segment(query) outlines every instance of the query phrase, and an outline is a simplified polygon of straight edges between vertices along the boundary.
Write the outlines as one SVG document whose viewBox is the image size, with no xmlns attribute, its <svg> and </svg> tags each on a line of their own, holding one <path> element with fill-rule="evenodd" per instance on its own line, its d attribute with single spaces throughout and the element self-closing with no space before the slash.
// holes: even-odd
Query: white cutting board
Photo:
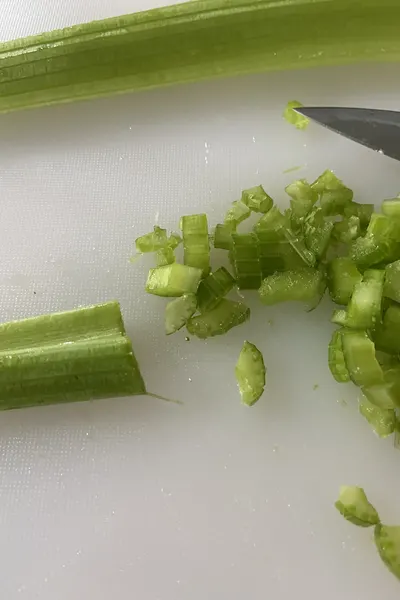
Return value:
<svg viewBox="0 0 400 600">
<path fill-rule="evenodd" d="M 308 315 L 300 305 L 265 309 L 251 297 L 252 321 L 219 339 L 186 342 L 184 332 L 167 339 L 163 333 L 163 300 L 146 296 L 143 287 L 150 260 L 129 264 L 133 240 L 156 223 L 176 229 L 180 215 L 205 210 L 214 225 L 243 188 L 262 182 L 278 202 L 286 203 L 283 187 L 295 177 L 313 178 L 325 168 L 333 168 L 354 190 L 359 201 L 376 201 L 400 191 L 400 165 L 317 127 L 299 133 L 280 118 L 285 103 L 293 97 L 312 104 L 342 104 L 398 108 L 400 66 L 364 66 L 289 73 L 275 73 L 180 87 L 0 117 L 0 259 L 1 320 L 6 320 L 118 298 L 149 390 L 185 401 L 183 408 L 144 397 L 1 413 L 0 418 L 0 597 L 5 600 L 249 600 L 304 598 L 320 600 L 387 600 L 399 597 L 400 585 L 380 562 L 368 530 L 360 530 L 342 520 L 333 507 L 340 484 L 362 484 L 386 521 L 400 524 L 400 455 L 388 441 L 377 439 L 357 411 L 355 387 L 335 385 L 327 369 L 330 302 Z M 4 40 L 87 20 L 135 11 L 159 4 L 154 0 L 0 0 L 0 39 Z M 262 400 L 251 410 L 241 406 L 234 378 L 234 364 L 245 337 L 262 348 L 268 369 L 268 385 Z M 300 165 L 302 170 L 284 175 L 283 170 Z"/>
</svg>

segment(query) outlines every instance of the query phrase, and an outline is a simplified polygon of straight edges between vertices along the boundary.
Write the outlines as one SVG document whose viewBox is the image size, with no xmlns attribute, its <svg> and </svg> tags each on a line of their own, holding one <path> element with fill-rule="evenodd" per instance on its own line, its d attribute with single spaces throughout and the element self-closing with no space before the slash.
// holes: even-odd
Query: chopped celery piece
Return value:
<svg viewBox="0 0 400 600">
<path fill-rule="evenodd" d="M 364 273 L 362 281 L 355 286 L 354 291 L 347 308 L 346 326 L 355 329 L 374 329 L 376 325 L 381 322 L 382 302 L 383 286 L 384 282 L 385 272 L 378 270 L 369 270 Z"/>
<path fill-rule="evenodd" d="M 261 185 L 248 189 L 244 190 L 243 189 L 241 201 L 253 212 L 262 213 L 266 213 L 272 208 L 273 204 L 273 200 L 265 191 Z"/>
<path fill-rule="evenodd" d="M 167 247 L 161 248 L 156 252 L 156 261 L 157 267 L 165 266 L 173 263 L 177 260 L 176 259 L 174 251 L 170 246 L 165 246 Z"/>
<path fill-rule="evenodd" d="M 150 269 L 145 289 L 148 293 L 160 296 L 169 297 L 178 297 L 188 293 L 196 293 L 202 276 L 201 269 L 175 263 L 168 265 Z"/>
<path fill-rule="evenodd" d="M 168 239 L 166 230 L 161 228 L 157 226 L 154 226 L 154 231 L 150 233 L 144 235 L 136 239 L 135 243 L 137 252 L 142 253 L 148 253 L 157 251 L 168 246 Z"/>
<path fill-rule="evenodd" d="M 282 302 L 290 301 L 311 302 L 320 296 L 324 283 L 324 274 L 315 269 L 307 268 L 303 268 L 296 271 L 288 271 L 271 275 L 264 279 L 259 290 L 259 294 L 262 304 L 271 305 Z"/>
<path fill-rule="evenodd" d="M 361 387 L 367 387 L 383 383 L 383 371 L 376 358 L 374 344 L 365 332 L 359 331 L 346 330 L 342 332 L 342 337 L 343 351 L 347 367 L 352 381 L 357 385 Z"/>
<path fill-rule="evenodd" d="M 318 194 L 320 201 L 320 205 L 325 215 L 334 215 L 343 214 L 346 207 L 353 198 L 353 194 L 352 190 L 346 187 L 340 179 L 330 170 L 324 171 L 311 186 L 312 190 Z"/>
<path fill-rule="evenodd" d="M 398 198 L 383 200 L 382 204 L 381 205 L 381 210 L 383 214 L 389 217 L 398 218 L 400 218 L 400 197 L 396 197 Z"/>
<path fill-rule="evenodd" d="M 400 579 L 400 526 L 388 526 L 380 524 L 377 524 L 375 528 L 374 535 L 375 543 L 381 559 L 393 575 Z"/>
<path fill-rule="evenodd" d="M 224 223 L 233 225 L 237 226 L 238 225 L 249 217 L 251 213 L 250 209 L 241 199 L 232 203 L 231 207 L 226 214 L 224 219 Z"/>
<path fill-rule="evenodd" d="M 344 327 L 347 323 L 347 311 L 344 309 L 337 309 L 339 310 L 334 310 L 332 314 L 331 321 L 333 323 Z"/>
<path fill-rule="evenodd" d="M 355 240 L 350 250 L 350 257 L 354 260 L 358 267 L 364 269 L 381 263 L 386 264 L 400 258 L 400 221 L 396 219 L 392 219 L 382 214 L 373 213 L 370 220 L 367 230 L 366 235 Z"/>
<path fill-rule="evenodd" d="M 146 394 L 145 386 L 129 340 L 126 335 L 119 304 L 115 301 L 104 304 L 7 323 L 0 325 L 0 410 L 64 403 L 139 394 Z"/>
<path fill-rule="evenodd" d="M 290 244 L 285 240 L 274 242 L 264 241 L 264 233 L 260 232 L 257 236 L 259 243 L 260 261 L 262 276 L 264 278 L 277 272 L 289 270 L 293 270 L 304 267 L 304 262 Z M 269 232 L 266 236 L 268 241 L 269 236 Z"/>
<path fill-rule="evenodd" d="M 306 266 L 310 267 L 314 267 L 316 264 L 316 257 L 313 252 L 309 250 L 306 246 L 303 238 L 294 234 L 291 229 L 284 227 L 282 231 L 285 238 L 301 259 Z"/>
<path fill-rule="evenodd" d="M 354 216 L 359 219 L 361 231 L 365 231 L 367 228 L 374 210 L 374 204 L 365 204 L 354 202 L 349 202 L 345 207 L 344 212 L 344 216 L 347 218 Z"/>
<path fill-rule="evenodd" d="M 386 437 L 390 435 L 394 432 L 396 424 L 396 417 L 394 409 L 384 409 L 380 408 L 371 402 L 364 396 L 359 400 L 359 411 L 362 416 L 364 416 L 379 437 Z"/>
<path fill-rule="evenodd" d="M 353 524 L 362 527 L 368 527 L 376 525 L 380 522 L 379 516 L 376 510 L 368 500 L 366 494 L 362 488 L 355 486 L 341 486 L 338 499 L 335 506 L 342 516 Z"/>
<path fill-rule="evenodd" d="M 165 331 L 167 335 L 173 334 L 185 325 L 190 317 L 195 313 L 197 306 L 197 299 L 195 294 L 184 294 L 183 296 L 176 298 L 168 303 L 165 310 Z"/>
<path fill-rule="evenodd" d="M 226 223 L 224 224 L 218 224 L 214 231 L 214 247 L 219 249 L 230 250 L 232 242 L 232 235 L 236 230 L 236 225 L 233 223 Z"/>
<path fill-rule="evenodd" d="M 235 369 L 235 373 L 241 397 L 242 403 L 248 406 L 253 406 L 259 399 L 263 393 L 266 381 L 266 370 L 262 354 L 255 345 L 247 341 L 245 341 L 241 350 Z"/>
<path fill-rule="evenodd" d="M 309 124 L 310 120 L 306 117 L 295 111 L 296 108 L 302 108 L 303 104 L 295 100 L 289 101 L 284 111 L 283 116 L 286 121 L 291 124 L 295 126 L 297 129 L 302 130 L 306 128 Z"/>
<path fill-rule="evenodd" d="M 342 333 L 340 329 L 333 332 L 328 351 L 328 362 L 330 370 L 335 380 L 340 383 L 350 382 L 350 375 L 345 362 L 342 343 Z"/>
<path fill-rule="evenodd" d="M 310 211 L 318 199 L 318 193 L 314 191 L 308 182 L 304 178 L 290 183 L 285 189 L 286 193 L 291 197 L 290 203 L 291 209 L 295 217 L 300 219 L 305 217 Z"/>
<path fill-rule="evenodd" d="M 167 241 L 167 246 L 173 250 L 177 248 L 183 241 L 183 240 L 179 234 L 173 233 L 169 236 L 169 237 Z"/>
<path fill-rule="evenodd" d="M 400 354 L 400 306 L 394 305 L 387 309 L 384 315 L 382 325 L 378 327 L 374 334 L 374 340 L 378 350 L 395 354 Z"/>
<path fill-rule="evenodd" d="M 334 226 L 333 223 L 324 219 L 323 213 L 321 208 L 314 208 L 305 219 L 304 228 L 304 235 L 306 247 L 310 250 L 315 257 L 319 260 L 324 256 L 329 244 Z"/>
<path fill-rule="evenodd" d="M 387 297 L 397 302 L 400 302 L 400 260 L 399 260 L 387 265 L 385 271 L 386 275 L 385 280 L 383 293 L 385 297 Z"/>
<path fill-rule="evenodd" d="M 242 303 L 238 302 L 234 302 L 223 298 L 216 307 L 210 311 L 193 317 L 187 322 L 187 329 L 189 333 L 203 339 L 227 333 L 230 329 L 243 323 L 250 318 L 250 309 Z"/>
<path fill-rule="evenodd" d="M 197 294 L 198 308 L 201 313 L 206 312 L 215 308 L 222 298 L 226 296 L 231 290 L 235 284 L 235 280 L 229 272 L 223 267 L 221 267 L 213 272 L 200 282 Z"/>
<path fill-rule="evenodd" d="M 287 225 L 285 217 L 276 206 L 273 206 L 270 211 L 263 215 L 257 222 L 254 227 L 254 232 L 258 235 L 262 234 L 264 241 L 275 242 L 283 240 L 282 232 L 282 228 Z"/>
<path fill-rule="evenodd" d="M 204 214 L 194 214 L 196 215 L 185 216 L 181 218 L 181 228 L 183 236 L 184 254 L 184 262 L 186 266 L 198 268 L 202 270 L 203 276 L 207 275 L 210 269 L 210 253 L 207 216 Z"/>
<path fill-rule="evenodd" d="M 359 217 L 355 216 L 351 216 L 333 224 L 333 228 L 332 237 L 339 242 L 346 244 L 351 243 L 361 235 L 361 228 L 360 221 Z"/>
<path fill-rule="evenodd" d="M 364 387 L 362 390 L 368 401 L 379 409 L 394 409 L 398 403 L 397 398 L 399 398 L 398 393 L 398 387 L 395 382 L 385 382 L 385 383 L 368 387 Z M 386 372 L 385 374 L 385 380 L 386 378 Z"/>
<path fill-rule="evenodd" d="M 233 233 L 232 238 L 231 258 L 234 268 L 237 285 L 239 289 L 257 289 L 261 286 L 262 276 L 260 257 L 260 251 L 258 239 L 254 233 L 242 234 Z"/>
<path fill-rule="evenodd" d="M 361 283 L 362 277 L 355 264 L 350 258 L 344 257 L 335 258 L 328 263 L 328 267 L 327 271 L 328 277 L 328 287 L 331 298 L 336 304 L 347 305 L 357 284 Z"/>
</svg>

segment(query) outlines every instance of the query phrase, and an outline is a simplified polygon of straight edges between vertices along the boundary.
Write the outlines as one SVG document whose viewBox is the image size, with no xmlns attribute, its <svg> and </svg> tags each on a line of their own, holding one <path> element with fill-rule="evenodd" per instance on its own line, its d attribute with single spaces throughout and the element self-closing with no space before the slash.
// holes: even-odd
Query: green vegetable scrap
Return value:
<svg viewBox="0 0 400 600">
<path fill-rule="evenodd" d="M 181 217 L 181 228 L 183 236 L 184 256 L 184 264 L 190 267 L 194 267 L 202 270 L 205 277 L 210 271 L 210 256 L 209 237 L 207 216 L 203 214 L 193 215 Z"/>
<path fill-rule="evenodd" d="M 378 524 L 375 528 L 375 533 L 374 538 L 377 549 L 382 560 L 389 570 L 400 580 L 400 526 L 389 526 Z"/>
<path fill-rule="evenodd" d="M 310 120 L 306 117 L 302 115 L 295 110 L 296 108 L 300 108 L 304 106 L 302 103 L 295 100 L 289 101 L 284 111 L 283 116 L 287 122 L 293 125 L 298 129 L 302 130 L 306 128 L 309 124 Z"/>
<path fill-rule="evenodd" d="M 196 294 L 202 275 L 201 269 L 175 263 L 168 265 L 150 269 L 146 285 L 146 292 L 159 296 L 170 297 L 178 297 L 189 293 Z"/>
<path fill-rule="evenodd" d="M 197 299 L 195 294 L 185 294 L 182 296 L 174 299 L 167 304 L 165 312 L 165 331 L 167 335 L 173 334 L 184 326 L 185 326 L 189 318 L 196 312 L 197 306 Z"/>
<path fill-rule="evenodd" d="M 335 504 L 335 506 L 342 516 L 355 525 L 363 527 L 368 527 L 376 525 L 380 523 L 379 515 L 376 510 L 368 500 L 366 494 L 362 488 L 354 486 L 341 486 L 339 493 L 339 498 Z"/>
<path fill-rule="evenodd" d="M 367 399 L 364 395 L 359 402 L 359 411 L 362 416 L 364 416 L 375 432 L 380 437 L 384 438 L 394 433 L 396 426 L 396 417 L 394 409 L 386 409 L 378 407 Z"/>
<path fill-rule="evenodd" d="M 189 333 L 203 339 L 225 334 L 231 329 L 247 321 L 250 317 L 250 309 L 242 303 L 238 302 L 234 302 L 226 299 L 222 299 L 215 308 L 209 311 L 193 317 L 187 321 L 187 329 Z"/>
<path fill-rule="evenodd" d="M 266 213 L 272 208 L 273 204 L 273 199 L 267 194 L 262 186 L 259 185 L 252 188 L 243 191 L 241 200 L 252 212 L 261 213 Z"/>
<path fill-rule="evenodd" d="M 262 354 L 255 345 L 245 340 L 235 368 L 235 372 L 238 385 L 241 396 L 242 403 L 248 406 L 253 406 L 259 399 L 263 393 L 266 381 L 266 370 Z"/>
</svg>

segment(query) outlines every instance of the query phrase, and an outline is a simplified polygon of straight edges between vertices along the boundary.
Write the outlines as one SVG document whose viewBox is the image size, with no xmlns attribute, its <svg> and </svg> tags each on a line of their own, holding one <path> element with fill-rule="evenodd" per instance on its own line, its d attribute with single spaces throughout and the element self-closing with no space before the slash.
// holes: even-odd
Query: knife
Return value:
<svg viewBox="0 0 400 600">
<path fill-rule="evenodd" d="M 350 139 L 387 156 L 400 160 L 400 112 L 388 110 L 336 107 L 303 107 L 294 109 L 300 114 Z"/>
</svg>

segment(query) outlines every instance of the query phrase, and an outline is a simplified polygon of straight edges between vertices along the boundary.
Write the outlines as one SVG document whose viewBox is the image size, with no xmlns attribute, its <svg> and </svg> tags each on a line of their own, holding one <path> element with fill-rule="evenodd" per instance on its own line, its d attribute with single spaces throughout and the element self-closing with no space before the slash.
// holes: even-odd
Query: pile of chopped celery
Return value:
<svg viewBox="0 0 400 600">
<path fill-rule="evenodd" d="M 400 254 L 400 202 L 398 198 L 383 201 L 381 213 L 374 211 L 373 205 L 355 202 L 352 191 L 332 171 L 327 170 L 311 183 L 302 178 L 285 187 L 290 207 L 282 211 L 261 185 L 243 191 L 240 198 L 231 204 L 222 223 L 210 230 L 206 214 L 183 216 L 180 223 L 182 237 L 159 227 L 136 240 L 137 252 L 155 252 L 157 266 L 150 270 L 146 286 L 147 293 L 173 298 L 166 306 L 165 332 L 170 335 L 185 326 L 189 334 L 203 339 L 222 334 L 250 319 L 250 310 L 244 303 L 229 299 L 229 293 L 235 288 L 242 290 L 257 290 L 260 301 L 266 306 L 289 301 L 303 302 L 310 309 L 315 308 L 327 290 L 337 307 L 332 313 L 332 322 L 337 326 L 329 343 L 328 364 L 334 378 L 341 383 L 353 382 L 361 391 L 360 411 L 379 436 L 398 435 L 399 426 L 396 411 L 400 409 Z M 263 359 L 246 360 L 253 345 L 248 342 L 247 352 L 241 354 L 240 367 L 235 368 L 243 402 L 252 405 L 262 392 L 265 370 Z M 211 240 L 215 248 L 226 250 L 231 266 L 231 273 L 224 266 L 212 265 Z M 175 249 L 183 242 L 183 264 L 176 262 Z M 246 220 L 253 214 L 257 215 L 255 223 L 246 228 Z M 252 390 L 244 391 L 249 381 L 258 381 Z"/>
</svg>

